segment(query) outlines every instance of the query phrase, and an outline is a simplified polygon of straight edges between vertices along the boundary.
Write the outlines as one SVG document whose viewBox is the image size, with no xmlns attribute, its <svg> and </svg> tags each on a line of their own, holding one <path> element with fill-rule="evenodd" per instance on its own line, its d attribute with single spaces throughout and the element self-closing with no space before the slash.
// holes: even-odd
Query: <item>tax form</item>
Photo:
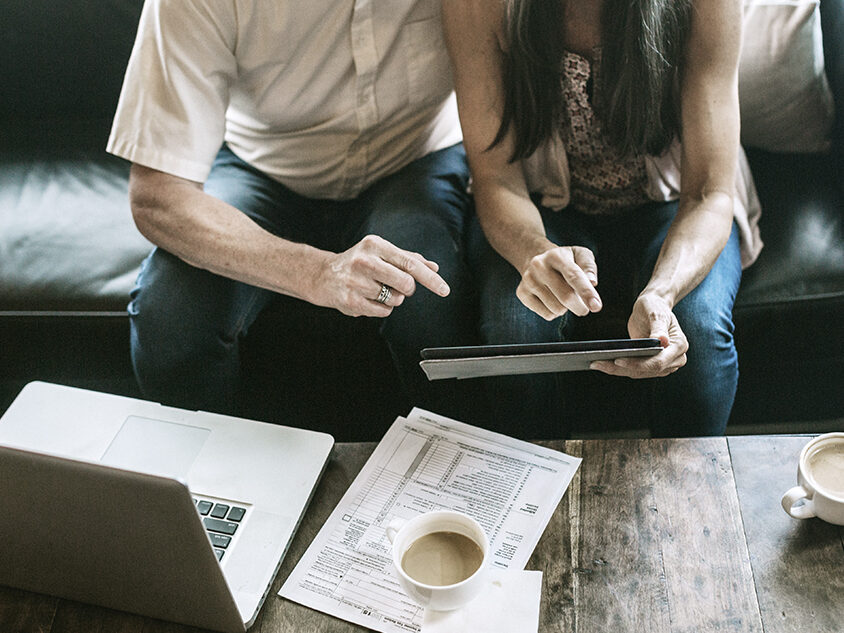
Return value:
<svg viewBox="0 0 844 633">
<path fill-rule="evenodd" d="M 425 610 L 405 594 L 398 582 L 385 529 L 394 518 L 409 519 L 428 510 L 453 509 L 475 517 L 489 537 L 493 567 L 523 569 L 580 463 L 581 459 L 413 408 L 408 417 L 396 419 L 281 588 L 279 595 L 317 610 L 384 633 L 419 632 Z"/>
</svg>

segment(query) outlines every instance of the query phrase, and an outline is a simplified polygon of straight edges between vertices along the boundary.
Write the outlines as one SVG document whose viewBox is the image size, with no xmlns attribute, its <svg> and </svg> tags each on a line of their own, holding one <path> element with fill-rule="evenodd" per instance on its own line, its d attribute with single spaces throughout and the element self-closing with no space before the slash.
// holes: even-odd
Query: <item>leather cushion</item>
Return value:
<svg viewBox="0 0 844 633">
<path fill-rule="evenodd" d="M 128 163 L 104 153 L 103 125 L 70 127 L 66 124 L 51 125 L 44 123 L 35 128 L 20 128 L 10 135 L 8 149 L 0 154 L 0 310 L 91 310 L 124 311 L 139 264 L 152 247 L 134 227 L 129 208 L 127 191 Z"/>
<path fill-rule="evenodd" d="M 801 301 L 836 297 L 844 303 L 844 219 L 841 211 L 844 207 L 841 188 L 835 177 L 836 163 L 826 156 L 808 155 L 781 155 L 749 149 L 748 156 L 762 205 L 763 212 L 760 222 L 760 231 L 765 245 L 757 262 L 745 271 L 736 304 L 737 310 L 783 302 Z"/>
</svg>

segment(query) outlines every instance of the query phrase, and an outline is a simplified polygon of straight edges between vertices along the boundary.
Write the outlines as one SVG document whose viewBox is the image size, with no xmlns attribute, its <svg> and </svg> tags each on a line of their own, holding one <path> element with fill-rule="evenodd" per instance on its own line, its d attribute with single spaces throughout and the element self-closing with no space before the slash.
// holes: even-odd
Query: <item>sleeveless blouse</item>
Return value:
<svg viewBox="0 0 844 633">
<path fill-rule="evenodd" d="M 594 92 L 600 80 L 600 47 L 593 51 L 593 61 L 573 52 L 566 52 L 563 62 L 562 85 L 565 107 L 561 132 L 568 158 L 571 177 L 571 206 L 578 211 L 590 214 L 602 214 L 615 213 L 635 208 L 650 201 L 646 193 L 647 177 L 644 156 L 623 156 L 608 142 L 594 108 Z"/>
</svg>

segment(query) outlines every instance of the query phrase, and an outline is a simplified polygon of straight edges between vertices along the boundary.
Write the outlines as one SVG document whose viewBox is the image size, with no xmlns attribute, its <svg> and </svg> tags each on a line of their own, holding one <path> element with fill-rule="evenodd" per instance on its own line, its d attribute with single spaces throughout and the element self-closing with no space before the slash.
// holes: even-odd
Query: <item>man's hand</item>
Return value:
<svg viewBox="0 0 844 633">
<path fill-rule="evenodd" d="M 595 288 L 597 284 L 597 267 L 593 253 L 590 249 L 578 246 L 562 246 L 552 248 L 533 257 L 522 273 L 522 279 L 516 291 L 517 296 L 524 305 L 549 321 L 570 311 L 579 316 L 584 316 L 592 312 L 598 312 L 603 305 Z"/>
<path fill-rule="evenodd" d="M 628 324 L 628 331 L 631 338 L 655 338 L 661 341 L 663 348 L 657 355 L 647 358 L 624 358 L 613 361 L 598 361 L 591 364 L 590 368 L 612 375 L 634 378 L 647 378 L 667 376 L 686 364 L 686 353 L 688 349 L 688 342 L 669 304 L 665 299 L 653 294 L 643 294 L 636 300 Z"/>
<path fill-rule="evenodd" d="M 329 256 L 319 271 L 314 283 L 314 295 L 308 300 L 319 305 L 332 307 L 349 316 L 386 317 L 409 296 L 416 290 L 416 282 L 440 296 L 446 296 L 451 291 L 445 281 L 437 274 L 438 264 L 428 260 L 418 253 L 406 251 L 375 235 L 368 235 L 347 251 Z M 391 297 L 383 304 L 377 301 L 383 283 L 391 289 Z"/>
</svg>

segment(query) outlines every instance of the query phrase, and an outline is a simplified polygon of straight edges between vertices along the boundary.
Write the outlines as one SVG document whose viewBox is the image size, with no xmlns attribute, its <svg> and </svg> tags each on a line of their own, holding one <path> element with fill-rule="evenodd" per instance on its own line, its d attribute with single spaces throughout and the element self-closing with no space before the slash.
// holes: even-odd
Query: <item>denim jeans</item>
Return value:
<svg viewBox="0 0 844 633">
<path fill-rule="evenodd" d="M 591 430 L 618 426 L 620 417 L 635 429 L 647 424 L 654 436 L 723 435 L 734 399 L 738 376 L 738 365 L 733 336 L 732 308 L 741 277 L 738 235 L 734 225 L 729 241 L 706 278 L 674 307 L 674 312 L 689 342 L 687 365 L 667 377 L 635 380 L 592 372 L 541 374 L 484 379 L 490 398 L 496 398 L 497 428 L 526 426 L 538 437 L 561 437 L 581 426 Z M 662 243 L 677 210 L 677 202 L 648 204 L 617 217 L 590 216 L 567 210 L 556 212 L 540 207 L 548 237 L 557 244 L 586 246 L 594 252 L 598 266 L 599 292 L 604 306 L 601 312 L 582 317 L 568 313 L 549 323 L 524 306 L 514 294 L 521 275 L 488 245 L 476 221 L 471 229 L 469 256 L 478 277 L 480 300 L 480 326 L 482 342 L 491 344 L 628 337 L 626 323 L 636 297 L 650 279 Z"/>
<path fill-rule="evenodd" d="M 476 305 L 464 256 L 464 238 L 473 207 L 467 191 L 468 168 L 461 144 L 425 156 L 370 187 L 355 200 L 341 201 L 310 199 L 299 195 L 246 164 L 224 146 L 216 158 L 204 191 L 236 207 L 267 230 L 285 238 L 335 252 L 346 250 L 368 234 L 377 234 L 401 248 L 417 252 L 439 264 L 439 273 L 452 288 L 448 297 L 442 299 L 421 286 L 383 321 L 381 328 L 411 403 L 451 416 L 464 415 L 465 392 L 453 384 L 429 383 L 418 365 L 420 349 L 427 346 L 462 345 L 476 341 Z M 170 405 L 223 412 L 236 412 L 240 377 L 240 342 L 265 307 L 277 297 L 273 292 L 238 282 L 189 265 L 158 247 L 144 261 L 129 303 L 132 362 L 144 396 Z"/>
</svg>

